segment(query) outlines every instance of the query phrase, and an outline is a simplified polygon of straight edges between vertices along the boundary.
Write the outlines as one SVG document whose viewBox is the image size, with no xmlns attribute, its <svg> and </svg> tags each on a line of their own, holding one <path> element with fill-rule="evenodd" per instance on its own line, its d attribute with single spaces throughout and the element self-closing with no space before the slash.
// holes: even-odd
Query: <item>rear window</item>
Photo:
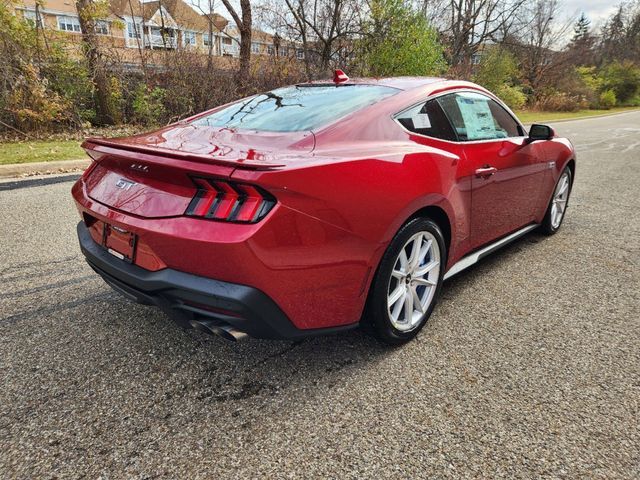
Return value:
<svg viewBox="0 0 640 480">
<path fill-rule="evenodd" d="M 295 86 L 278 89 L 246 99 L 209 115 L 200 118 L 194 121 L 194 125 L 221 127 L 266 131 L 286 132 L 312 130 L 399 92 L 396 88 L 373 85 L 354 85 L 326 86 Z"/>
</svg>

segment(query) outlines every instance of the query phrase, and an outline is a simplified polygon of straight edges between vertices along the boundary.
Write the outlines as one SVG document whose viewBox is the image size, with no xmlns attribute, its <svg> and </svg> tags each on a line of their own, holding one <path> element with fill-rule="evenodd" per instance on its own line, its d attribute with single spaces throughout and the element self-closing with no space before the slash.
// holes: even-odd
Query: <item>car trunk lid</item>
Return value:
<svg viewBox="0 0 640 480">
<path fill-rule="evenodd" d="M 193 177 L 209 177 L 227 180 L 236 169 L 263 170 L 283 168 L 294 158 L 313 149 L 313 136 L 310 132 L 253 134 L 209 127 L 195 127 L 185 124 L 142 135 L 119 139 L 89 139 L 82 145 L 97 163 L 86 178 L 87 195 L 94 200 L 115 209 L 141 217 L 157 218 L 183 215 L 197 191 Z"/>
</svg>

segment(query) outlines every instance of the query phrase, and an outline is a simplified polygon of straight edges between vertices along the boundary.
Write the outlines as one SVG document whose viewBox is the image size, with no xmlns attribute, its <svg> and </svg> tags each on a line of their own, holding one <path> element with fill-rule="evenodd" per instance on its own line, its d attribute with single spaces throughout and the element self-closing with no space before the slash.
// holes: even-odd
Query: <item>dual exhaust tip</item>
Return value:
<svg viewBox="0 0 640 480">
<path fill-rule="evenodd" d="M 236 342 L 242 341 L 249 338 L 248 334 L 237 329 L 230 325 L 213 320 L 203 319 L 193 319 L 188 323 L 195 329 L 205 333 L 219 336 L 229 341 Z"/>
</svg>

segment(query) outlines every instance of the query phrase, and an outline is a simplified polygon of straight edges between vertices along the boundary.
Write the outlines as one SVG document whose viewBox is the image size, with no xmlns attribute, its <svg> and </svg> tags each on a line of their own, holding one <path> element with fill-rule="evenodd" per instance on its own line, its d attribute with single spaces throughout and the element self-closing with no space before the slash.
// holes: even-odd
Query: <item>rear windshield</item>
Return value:
<svg viewBox="0 0 640 480">
<path fill-rule="evenodd" d="M 354 85 L 326 86 L 293 86 L 278 89 L 246 99 L 209 115 L 200 118 L 194 121 L 195 125 L 236 128 L 252 130 L 286 132 L 312 130 L 398 92 L 395 88 L 373 85 Z"/>
</svg>

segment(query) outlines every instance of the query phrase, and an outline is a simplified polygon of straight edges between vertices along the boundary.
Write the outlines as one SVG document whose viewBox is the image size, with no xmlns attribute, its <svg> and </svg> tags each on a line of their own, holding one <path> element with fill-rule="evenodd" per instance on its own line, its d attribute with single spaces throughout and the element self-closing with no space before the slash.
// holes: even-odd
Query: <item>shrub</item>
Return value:
<svg viewBox="0 0 640 480">
<path fill-rule="evenodd" d="M 542 111 L 569 111 L 569 112 L 587 108 L 588 104 L 587 100 L 582 96 L 578 95 L 572 95 L 568 93 L 558 91 L 553 89 L 549 89 L 538 95 L 533 105 L 534 109 Z"/>
<path fill-rule="evenodd" d="M 443 52 L 436 30 L 431 27 L 425 17 L 412 9 L 409 3 L 402 0 L 371 0 L 371 18 L 364 26 L 364 35 L 358 46 L 361 70 L 364 75 L 377 76 L 421 75 L 438 75 L 443 73 L 446 68 Z"/>
<path fill-rule="evenodd" d="M 160 87 L 155 87 L 150 90 L 144 83 L 140 83 L 136 87 L 132 101 L 133 121 L 142 125 L 149 126 L 154 126 L 163 122 L 166 117 L 166 110 L 164 104 L 166 97 L 166 90 Z"/>
<path fill-rule="evenodd" d="M 26 132 L 44 132 L 66 128 L 70 126 L 79 127 L 89 111 L 91 103 L 92 87 L 83 64 L 72 59 L 62 46 L 53 38 L 48 39 L 46 44 L 33 26 L 15 14 L 15 2 L 0 2 L 0 95 L 0 121 Z"/>
<path fill-rule="evenodd" d="M 623 105 L 632 100 L 640 91 L 640 68 L 631 62 L 628 61 L 624 62 L 614 62 L 602 68 L 598 75 L 602 84 L 602 91 L 612 90 L 615 94 L 618 103 Z"/>
<path fill-rule="evenodd" d="M 616 96 L 613 90 L 609 89 L 601 93 L 599 99 L 599 104 L 600 108 L 604 109 L 608 109 L 613 108 L 616 104 Z"/>
<path fill-rule="evenodd" d="M 518 68 L 517 63 L 513 55 L 507 51 L 497 47 L 493 47 L 487 49 L 478 70 L 474 76 L 474 81 L 496 94 L 500 98 L 512 109 L 519 109 L 523 107 L 527 100 L 527 96 L 523 93 L 522 87 L 518 84 Z"/>
<path fill-rule="evenodd" d="M 527 96 L 523 93 L 521 87 L 507 85 L 503 85 L 494 92 L 498 97 L 512 109 L 516 110 L 523 108 L 527 100 Z"/>
</svg>

